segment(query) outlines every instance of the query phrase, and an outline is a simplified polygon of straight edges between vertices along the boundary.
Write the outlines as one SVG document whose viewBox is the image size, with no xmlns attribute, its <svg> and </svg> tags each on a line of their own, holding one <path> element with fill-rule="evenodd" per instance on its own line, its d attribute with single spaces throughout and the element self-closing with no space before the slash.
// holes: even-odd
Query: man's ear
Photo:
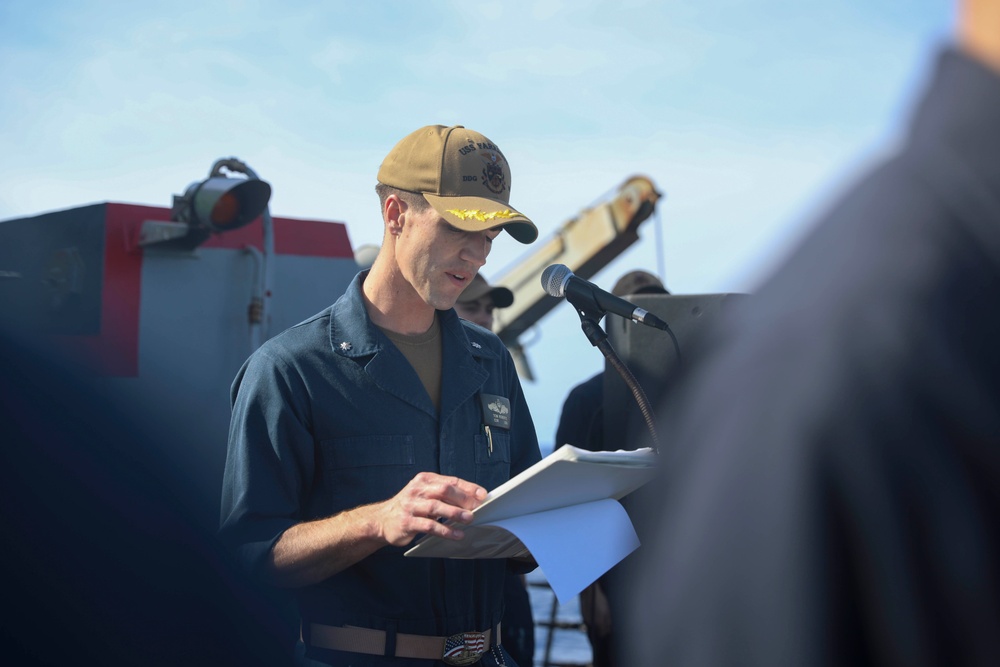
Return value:
<svg viewBox="0 0 1000 667">
<path fill-rule="evenodd" d="M 393 194 L 387 197 L 385 201 L 383 213 L 387 231 L 394 236 L 398 236 L 401 232 L 404 224 L 407 207 L 406 203 L 400 199 L 397 195 Z"/>
</svg>

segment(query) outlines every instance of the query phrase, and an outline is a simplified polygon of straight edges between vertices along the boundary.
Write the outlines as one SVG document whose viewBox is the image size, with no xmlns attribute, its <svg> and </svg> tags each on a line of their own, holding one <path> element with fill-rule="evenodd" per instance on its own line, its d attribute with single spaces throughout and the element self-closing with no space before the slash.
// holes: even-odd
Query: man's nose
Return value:
<svg viewBox="0 0 1000 667">
<path fill-rule="evenodd" d="M 470 237 L 465 244 L 464 251 L 465 258 L 470 261 L 476 263 L 479 268 L 485 265 L 487 257 L 491 248 L 490 240 L 483 234 L 470 234 Z"/>
</svg>

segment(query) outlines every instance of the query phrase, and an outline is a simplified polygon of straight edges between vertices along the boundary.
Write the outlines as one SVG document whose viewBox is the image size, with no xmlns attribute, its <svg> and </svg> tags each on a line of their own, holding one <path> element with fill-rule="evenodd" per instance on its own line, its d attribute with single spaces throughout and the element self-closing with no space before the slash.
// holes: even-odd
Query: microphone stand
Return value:
<svg viewBox="0 0 1000 667">
<path fill-rule="evenodd" d="M 581 321 L 581 328 L 592 345 L 598 348 L 606 359 L 615 369 L 627 385 L 638 405 L 645 421 L 651 437 L 652 451 L 658 454 L 659 444 L 651 406 L 644 391 L 631 371 L 618 356 L 608 340 L 608 336 L 597 322 L 604 315 L 597 309 L 596 316 L 586 309 L 575 307 Z"/>
</svg>

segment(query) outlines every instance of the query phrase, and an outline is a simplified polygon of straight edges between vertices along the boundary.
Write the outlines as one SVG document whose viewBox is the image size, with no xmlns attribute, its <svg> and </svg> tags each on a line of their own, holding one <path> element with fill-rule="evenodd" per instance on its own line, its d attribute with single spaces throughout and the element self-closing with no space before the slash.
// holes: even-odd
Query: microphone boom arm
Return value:
<svg viewBox="0 0 1000 667">
<path fill-rule="evenodd" d="M 632 372 L 619 357 L 608 340 L 607 333 L 599 326 L 598 321 L 603 314 L 602 312 L 596 319 L 574 303 L 581 320 L 581 327 L 591 344 L 599 349 L 610 365 L 616 370 L 631 392 L 637 403 L 650 434 L 651 442 L 651 447 L 654 453 L 659 453 L 659 444 L 652 407 L 644 391 Z"/>
</svg>

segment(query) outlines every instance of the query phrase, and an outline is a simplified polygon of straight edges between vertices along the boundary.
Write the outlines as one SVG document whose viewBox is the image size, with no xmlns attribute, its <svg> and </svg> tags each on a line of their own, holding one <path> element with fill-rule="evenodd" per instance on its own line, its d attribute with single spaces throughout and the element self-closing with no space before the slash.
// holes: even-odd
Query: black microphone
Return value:
<svg viewBox="0 0 1000 667">
<path fill-rule="evenodd" d="M 560 264 L 552 264 L 542 272 L 541 281 L 544 290 L 548 295 L 559 298 L 564 297 L 578 309 L 586 312 L 597 310 L 602 315 L 609 312 L 661 330 L 669 330 L 667 323 L 645 310 L 623 299 L 603 290 L 595 285 L 573 274 L 567 266 Z"/>
</svg>

